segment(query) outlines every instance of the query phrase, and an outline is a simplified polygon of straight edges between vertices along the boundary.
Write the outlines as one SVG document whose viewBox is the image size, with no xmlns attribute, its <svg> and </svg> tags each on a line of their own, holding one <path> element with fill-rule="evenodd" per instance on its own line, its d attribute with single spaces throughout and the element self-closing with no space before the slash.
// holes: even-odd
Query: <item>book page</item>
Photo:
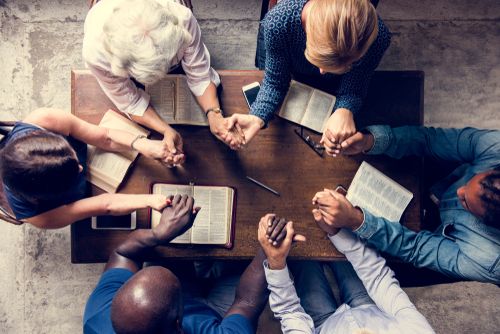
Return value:
<svg viewBox="0 0 500 334">
<path fill-rule="evenodd" d="M 223 244 L 227 243 L 228 235 L 228 217 L 229 213 L 228 204 L 228 187 L 195 187 L 195 203 L 202 208 L 198 215 L 194 224 L 192 235 L 192 243 L 201 244 Z"/>
<path fill-rule="evenodd" d="M 166 196 L 175 195 L 179 194 L 193 196 L 192 190 L 192 186 L 188 185 L 162 184 L 154 184 L 152 191 L 153 194 L 162 194 Z M 183 234 L 177 237 L 170 242 L 172 243 L 191 243 L 191 228 Z M 152 210 L 151 221 L 151 227 L 154 228 L 159 224 L 161 216 L 161 212 L 155 211 L 157 210 Z"/>
<path fill-rule="evenodd" d="M 335 103 L 335 97 L 331 95 L 315 89 L 310 99 L 305 113 L 303 117 L 301 122 L 300 122 L 303 126 L 318 132 L 323 132 L 326 122 L 333 111 L 333 107 Z"/>
<path fill-rule="evenodd" d="M 204 112 L 198 104 L 189 87 L 185 76 L 178 76 L 177 101 L 177 110 L 175 119 L 177 123 L 181 124 L 200 125 L 209 125 L 208 120 Z"/>
<path fill-rule="evenodd" d="M 116 192 L 117 188 L 124 178 L 127 171 L 133 161 L 123 155 L 105 151 L 89 145 L 88 148 L 88 170 L 87 177 L 88 181 L 106 191 L 112 193 Z"/>
<path fill-rule="evenodd" d="M 146 91 L 150 96 L 150 102 L 153 106 L 162 119 L 169 124 L 175 124 L 175 112 L 176 108 L 175 104 L 176 88 L 176 80 L 177 80 L 175 76 L 168 76 L 153 85 L 147 87 Z"/>
<path fill-rule="evenodd" d="M 355 206 L 359 206 L 367 210 L 372 214 L 379 217 L 383 217 L 392 222 L 399 222 L 404 211 L 413 197 L 412 193 L 364 161 L 359 168 L 348 190 L 347 199 Z"/>
<path fill-rule="evenodd" d="M 304 114 L 307 108 L 308 102 L 313 91 L 314 90 L 310 87 L 292 80 L 290 86 L 289 90 L 279 113 L 279 116 L 290 121 L 295 123 L 300 124 Z"/>
</svg>

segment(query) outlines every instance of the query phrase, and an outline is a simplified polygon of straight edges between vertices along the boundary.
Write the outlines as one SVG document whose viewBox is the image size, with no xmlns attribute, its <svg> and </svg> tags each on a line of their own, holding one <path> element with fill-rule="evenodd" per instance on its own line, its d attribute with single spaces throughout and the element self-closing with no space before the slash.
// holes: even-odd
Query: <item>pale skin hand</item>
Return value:
<svg viewBox="0 0 500 334">
<path fill-rule="evenodd" d="M 230 118 L 234 121 L 235 125 L 240 127 L 244 134 L 246 144 L 248 144 L 255 136 L 264 125 L 264 121 L 260 118 L 256 116 L 252 115 L 244 114 L 233 114 Z"/>
<path fill-rule="evenodd" d="M 356 127 L 354 121 L 352 112 L 350 110 L 343 108 L 339 108 L 331 115 L 327 122 L 325 131 L 320 142 L 320 143 L 324 145 L 326 153 L 335 157 L 341 152 L 343 142 L 356 133 Z"/>
<path fill-rule="evenodd" d="M 266 255 L 270 269 L 277 270 L 285 268 L 286 264 L 286 260 L 292 245 L 293 241 L 304 241 L 307 239 L 303 236 L 295 233 L 293 226 L 293 222 L 278 218 L 273 214 L 267 214 L 266 216 L 262 217 L 259 223 L 258 234 L 258 239 L 264 252 Z M 280 222 L 286 222 L 282 224 L 285 229 L 285 236 L 282 242 L 275 245 L 269 242 L 268 229 L 271 226 L 277 226 L 279 225 L 275 222 L 278 221 L 281 228 L 280 233 L 283 228 Z"/>
<path fill-rule="evenodd" d="M 342 154 L 347 155 L 354 155 L 362 153 L 367 152 L 373 147 L 374 143 L 374 138 L 372 134 L 368 133 L 369 134 L 364 134 L 360 132 L 356 132 L 354 135 L 345 140 L 342 144 Z"/>
<path fill-rule="evenodd" d="M 235 123 L 234 119 L 230 117 L 226 118 L 222 117 L 222 115 L 214 112 L 209 112 L 207 116 L 209 121 L 210 130 L 215 137 L 229 146 L 231 149 L 236 150 L 241 149 L 246 143 L 244 134 L 239 124 Z"/>
<path fill-rule="evenodd" d="M 361 210 L 355 207 L 341 194 L 330 189 L 324 189 L 323 191 L 316 193 L 312 200 L 312 204 L 316 206 L 312 213 L 319 227 L 329 234 L 336 234 L 340 228 L 347 228 L 354 230 L 360 227 L 363 222 L 363 214 Z"/>
</svg>

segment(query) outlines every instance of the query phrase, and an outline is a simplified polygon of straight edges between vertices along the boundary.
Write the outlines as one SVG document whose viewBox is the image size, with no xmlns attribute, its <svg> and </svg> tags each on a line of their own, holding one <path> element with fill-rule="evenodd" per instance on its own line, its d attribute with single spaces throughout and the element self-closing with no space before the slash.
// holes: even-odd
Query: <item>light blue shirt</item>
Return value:
<svg viewBox="0 0 500 334">
<path fill-rule="evenodd" d="M 396 334 L 404 333 L 411 334 L 426 334 L 435 333 L 425 318 L 415 307 L 406 294 L 400 287 L 394 273 L 386 264 L 385 260 L 374 250 L 368 247 L 351 232 L 344 230 L 329 238 L 337 249 L 344 254 L 351 264 L 365 287 L 368 294 L 375 304 L 364 305 L 352 308 L 346 304 L 341 305 L 320 327 L 314 328 L 313 319 L 303 310 L 287 268 L 280 270 L 270 270 L 265 260 L 264 265 L 266 278 L 270 292 L 269 304 L 276 318 L 280 320 L 282 331 L 286 334 L 312 333 L 325 334 L 335 333 L 342 334 L 352 334 L 361 329 L 368 329 L 375 333 Z"/>
<path fill-rule="evenodd" d="M 472 128 L 456 129 L 446 129 L 409 126 L 394 128 L 387 126 L 371 126 L 366 129 L 375 136 L 374 146 L 367 154 L 384 154 L 394 158 L 401 158 L 405 156 L 426 156 L 441 160 L 456 162 L 462 164 L 454 172 L 431 189 L 440 201 L 440 213 L 441 223 L 435 232 L 423 231 L 417 233 L 406 228 L 400 224 L 374 216 L 364 209 L 365 219 L 363 224 L 356 232 L 361 238 L 366 240 L 377 249 L 411 263 L 417 267 L 427 267 L 455 278 L 500 284 L 500 231 L 483 223 L 462 206 L 457 196 L 457 189 L 465 184 L 475 175 L 495 168 L 500 165 L 500 130 L 480 130 Z"/>
</svg>

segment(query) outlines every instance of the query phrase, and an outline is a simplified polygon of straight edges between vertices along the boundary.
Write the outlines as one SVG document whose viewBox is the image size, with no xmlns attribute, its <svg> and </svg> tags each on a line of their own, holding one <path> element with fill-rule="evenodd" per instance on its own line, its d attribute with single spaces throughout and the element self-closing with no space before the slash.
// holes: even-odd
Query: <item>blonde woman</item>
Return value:
<svg viewBox="0 0 500 334">
<path fill-rule="evenodd" d="M 272 118 L 285 96 L 292 78 L 314 85 L 327 86 L 329 91 L 335 94 L 337 99 L 322 140 L 327 152 L 332 155 L 339 154 L 342 143 L 356 132 L 354 117 L 361 109 L 372 74 L 390 43 L 390 32 L 378 16 L 372 4 L 367 0 L 288 0 L 279 2 L 266 16 L 262 23 L 264 32 L 265 48 L 265 75 L 260 92 L 252 106 L 249 115 L 238 115 L 234 116 L 244 131 L 248 143 Z"/>
<path fill-rule="evenodd" d="M 149 102 L 149 96 L 133 82 L 132 78 L 144 85 L 155 83 L 168 73 L 182 68 L 186 75 L 189 87 L 202 108 L 206 112 L 212 133 L 234 149 L 243 144 L 243 136 L 236 133 L 227 119 L 223 117 L 217 95 L 217 87 L 220 83 L 220 77 L 210 65 L 210 55 L 202 41 L 200 28 L 190 9 L 171 0 L 99 0 L 93 5 L 86 18 L 84 28 L 83 57 L 86 64 L 94 75 L 105 93 L 121 112 L 128 114 L 135 121 L 164 134 L 165 140 L 175 157 L 174 164 L 181 164 L 185 158 L 182 152 L 182 140 L 179 134 L 160 118 L 154 108 Z"/>
</svg>

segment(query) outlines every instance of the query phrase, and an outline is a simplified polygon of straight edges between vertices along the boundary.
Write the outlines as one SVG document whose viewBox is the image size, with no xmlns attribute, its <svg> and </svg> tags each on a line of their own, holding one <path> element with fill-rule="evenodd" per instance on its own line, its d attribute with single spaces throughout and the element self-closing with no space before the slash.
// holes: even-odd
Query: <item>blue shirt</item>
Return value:
<svg viewBox="0 0 500 334">
<path fill-rule="evenodd" d="M 63 205 L 71 203 L 86 197 L 87 191 L 87 185 L 85 177 L 86 172 L 87 150 L 87 145 L 69 136 L 66 139 L 75 151 L 78 159 L 84 170 L 79 175 L 74 186 L 69 191 L 62 194 L 54 199 L 48 200 L 42 200 L 37 203 L 32 203 L 14 193 L 4 183 L 4 192 L 12 210 L 18 220 L 32 217 Z M 28 134 L 32 132 L 41 130 L 40 127 L 27 123 L 17 122 L 12 130 L 7 136 L 4 143 L 6 144 L 10 141 Z"/>
<path fill-rule="evenodd" d="M 397 223 L 390 222 L 383 218 L 373 216 L 365 209 L 365 223 L 356 231 L 358 235 L 380 250 L 419 267 L 427 267 L 455 278 L 500 284 L 500 230 L 485 224 L 463 207 L 457 195 L 457 189 L 464 185 L 474 176 L 500 166 L 500 130 L 482 130 L 471 128 L 453 129 L 428 128 L 416 126 L 393 128 L 386 126 L 371 126 L 366 129 L 374 135 L 374 146 L 368 154 L 385 154 L 396 159 L 411 155 L 432 157 L 438 159 L 462 163 L 452 174 L 433 187 L 434 193 L 440 200 L 439 208 L 441 223 L 435 232 L 428 231 L 414 232 Z"/>
<path fill-rule="evenodd" d="M 133 276 L 132 272 L 126 269 L 117 268 L 108 270 L 104 272 L 96 287 L 88 299 L 83 318 L 83 328 L 84 334 L 110 334 L 115 333 L 112 327 L 111 316 L 111 306 L 113 298 L 119 289 Z M 183 329 L 186 334 L 237 334 L 256 333 L 250 321 L 242 315 L 234 314 L 223 319 L 213 310 L 208 306 L 200 302 L 187 297 L 184 301 L 183 321 L 182 322 Z"/>
<path fill-rule="evenodd" d="M 315 81 L 327 82 L 330 86 L 336 83 L 337 87 L 333 93 L 337 96 L 334 109 L 345 108 L 356 114 L 361 109 L 363 101 L 367 93 L 368 85 L 374 70 L 378 65 L 390 43 L 391 33 L 379 17 L 378 22 L 378 35 L 364 56 L 358 61 L 354 63 L 350 71 L 342 75 L 337 75 L 329 73 L 321 75 L 318 67 L 314 66 L 306 59 L 304 54 L 306 47 L 306 35 L 302 26 L 301 13 L 307 0 L 289 0 L 279 2 L 266 16 L 262 23 L 266 53 L 265 74 L 261 88 L 255 102 L 251 106 L 250 114 L 260 117 L 266 123 L 271 119 L 284 99 L 288 90 L 293 75 L 299 82 L 301 77 L 313 77 Z"/>
</svg>

